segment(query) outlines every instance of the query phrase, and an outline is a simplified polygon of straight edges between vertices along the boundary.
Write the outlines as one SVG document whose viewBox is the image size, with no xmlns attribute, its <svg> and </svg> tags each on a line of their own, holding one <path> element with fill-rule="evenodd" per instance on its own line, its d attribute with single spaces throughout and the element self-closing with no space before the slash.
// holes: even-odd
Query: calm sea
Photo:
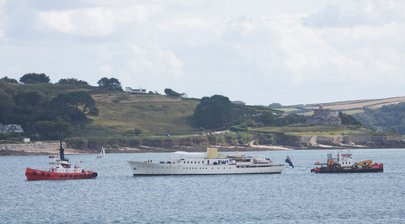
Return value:
<svg viewBox="0 0 405 224">
<path fill-rule="evenodd" d="M 96 155 L 69 155 L 72 163 L 83 161 L 80 165 L 84 168 L 91 168 L 98 172 L 99 176 L 92 180 L 52 181 L 39 181 L 29 182 L 25 180 L 24 171 L 27 166 L 35 168 L 47 168 L 48 156 L 10 156 L 0 157 L 0 223 L 220 223 L 374 223 L 405 223 L 405 149 L 374 149 L 372 150 L 351 150 L 355 160 L 370 159 L 384 163 L 385 172 L 368 174 L 310 174 L 310 169 L 315 161 L 325 161 L 327 152 L 337 153 L 337 150 L 305 151 L 251 152 L 247 154 L 271 157 L 274 162 L 283 162 L 288 154 L 296 167 L 294 169 L 286 167 L 282 174 L 264 175 L 182 176 L 167 176 L 133 177 L 126 160 L 161 160 L 170 159 L 170 153 L 107 154 L 105 158 L 96 160 Z"/>
</svg>

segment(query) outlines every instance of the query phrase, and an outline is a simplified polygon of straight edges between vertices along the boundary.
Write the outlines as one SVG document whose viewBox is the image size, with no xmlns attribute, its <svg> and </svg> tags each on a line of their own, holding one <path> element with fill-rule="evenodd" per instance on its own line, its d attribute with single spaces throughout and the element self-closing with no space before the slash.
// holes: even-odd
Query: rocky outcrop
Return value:
<svg viewBox="0 0 405 224">
<path fill-rule="evenodd" d="M 401 148 L 405 147 L 405 139 L 403 136 L 395 135 L 387 135 L 375 136 L 371 135 L 363 136 L 359 136 L 336 136 L 332 137 L 322 136 L 297 136 L 297 143 L 292 145 L 299 148 Z M 279 144 L 283 144 L 283 142 L 276 142 Z"/>
<path fill-rule="evenodd" d="M 335 136 L 331 137 L 325 136 L 298 136 L 286 135 L 282 133 L 272 133 L 265 136 L 261 135 L 253 135 L 244 139 L 239 136 L 234 137 L 217 135 L 201 136 L 195 136 L 180 138 L 168 138 L 146 139 L 138 140 L 133 144 L 127 141 L 124 142 L 116 141 L 99 142 L 94 140 L 85 141 L 86 144 L 80 144 L 64 143 L 65 152 L 70 154 L 77 153 L 95 153 L 97 148 L 105 147 L 108 153 L 129 152 L 156 152 L 179 151 L 204 151 L 207 145 L 214 145 L 223 151 L 228 150 L 234 151 L 265 150 L 307 149 L 358 148 L 405 148 L 405 140 L 404 136 L 394 135 L 385 135 L 377 136 L 369 135 L 360 136 L 356 135 L 350 136 Z M 58 152 L 59 142 L 34 142 L 32 143 L 8 144 L 0 144 L 0 155 L 26 155 L 49 154 L 54 154 Z"/>
<path fill-rule="evenodd" d="M 24 143 L 4 144 L 0 144 L 0 155 L 15 155 L 36 154 L 53 154 L 58 153 L 59 146 L 59 142 L 33 142 L 31 143 Z M 66 143 L 62 143 L 63 147 L 65 148 L 65 152 L 69 154 L 79 153 L 83 153 L 82 151 L 73 149 L 66 147 Z"/>
</svg>

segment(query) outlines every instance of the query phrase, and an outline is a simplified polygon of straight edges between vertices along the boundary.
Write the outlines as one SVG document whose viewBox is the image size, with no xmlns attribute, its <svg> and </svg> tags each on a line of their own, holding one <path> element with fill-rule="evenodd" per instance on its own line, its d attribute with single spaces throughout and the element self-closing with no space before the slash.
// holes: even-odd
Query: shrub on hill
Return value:
<svg viewBox="0 0 405 224">
<path fill-rule="evenodd" d="M 73 78 L 68 78 L 64 79 L 60 79 L 57 84 L 65 85 L 82 86 L 89 86 L 89 85 L 86 81 L 80 80 Z"/>
<path fill-rule="evenodd" d="M 164 89 L 164 91 L 167 96 L 180 97 L 184 96 L 186 94 L 182 93 L 179 93 L 169 88 L 165 88 L 167 89 Z"/>
<path fill-rule="evenodd" d="M 211 97 L 203 97 L 200 102 L 194 110 L 194 114 L 192 118 L 195 124 L 199 127 L 210 129 L 216 129 L 223 128 L 230 124 L 231 120 L 231 116 L 232 110 L 234 106 L 231 102 L 228 97 L 223 96 L 219 95 L 215 95 Z"/>
<path fill-rule="evenodd" d="M 122 91 L 121 83 L 120 83 L 118 79 L 114 78 L 109 78 L 103 77 L 97 82 L 100 88 L 110 90 L 115 90 Z"/>
<path fill-rule="evenodd" d="M 344 125 L 362 125 L 357 119 L 352 116 L 351 115 L 340 112 L 339 111 L 339 116 L 341 120 L 341 124 Z"/>
<path fill-rule="evenodd" d="M 14 84 L 18 84 L 18 81 L 15 79 L 9 78 L 6 76 L 0 79 L 0 80 L 10 83 Z"/>
<path fill-rule="evenodd" d="M 29 73 L 24 75 L 20 78 L 20 82 L 24 83 L 25 84 L 45 83 L 49 83 L 50 82 L 50 78 L 43 73 Z"/>
</svg>

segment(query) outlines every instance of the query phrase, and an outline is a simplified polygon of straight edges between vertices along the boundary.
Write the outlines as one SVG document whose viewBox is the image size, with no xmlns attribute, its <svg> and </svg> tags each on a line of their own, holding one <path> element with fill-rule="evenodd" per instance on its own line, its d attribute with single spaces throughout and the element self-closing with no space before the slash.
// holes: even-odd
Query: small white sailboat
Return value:
<svg viewBox="0 0 405 224">
<path fill-rule="evenodd" d="M 96 159 L 103 158 L 105 157 L 105 150 L 103 146 L 99 155 L 98 154 Z"/>
</svg>

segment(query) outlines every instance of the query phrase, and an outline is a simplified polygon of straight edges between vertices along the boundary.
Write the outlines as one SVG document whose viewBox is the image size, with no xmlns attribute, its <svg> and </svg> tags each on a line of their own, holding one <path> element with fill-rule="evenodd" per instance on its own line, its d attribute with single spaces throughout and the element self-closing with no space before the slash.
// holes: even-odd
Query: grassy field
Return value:
<svg viewBox="0 0 405 224">
<path fill-rule="evenodd" d="M 299 136 L 322 136 L 329 137 L 345 135 L 354 135 L 373 134 L 369 129 L 362 128 L 355 126 L 321 126 L 317 126 L 299 127 L 264 127 L 253 129 L 250 131 L 265 132 L 275 132 L 284 133 L 288 135 Z"/>
<path fill-rule="evenodd" d="M 341 111 L 345 113 L 350 114 L 362 113 L 364 108 L 377 109 L 383 107 L 381 106 L 396 104 L 400 103 L 405 102 L 405 97 L 391 97 L 393 98 L 377 99 L 354 100 L 346 101 L 326 103 L 313 104 L 285 106 L 276 109 L 289 113 L 306 113 L 310 110 L 317 109 L 321 104 L 325 109 L 329 109 L 337 111 Z"/>
<path fill-rule="evenodd" d="M 97 107 L 99 110 L 99 117 L 92 117 L 94 124 L 114 130 L 118 132 L 123 132 L 137 128 L 141 129 L 146 134 L 165 135 L 169 134 L 171 135 L 193 133 L 197 133 L 197 130 L 193 129 L 189 123 L 188 119 L 192 114 L 199 101 L 195 100 L 186 100 L 162 96 L 138 95 L 126 93 L 121 93 L 117 94 L 99 94 L 92 97 L 96 100 Z"/>
</svg>

